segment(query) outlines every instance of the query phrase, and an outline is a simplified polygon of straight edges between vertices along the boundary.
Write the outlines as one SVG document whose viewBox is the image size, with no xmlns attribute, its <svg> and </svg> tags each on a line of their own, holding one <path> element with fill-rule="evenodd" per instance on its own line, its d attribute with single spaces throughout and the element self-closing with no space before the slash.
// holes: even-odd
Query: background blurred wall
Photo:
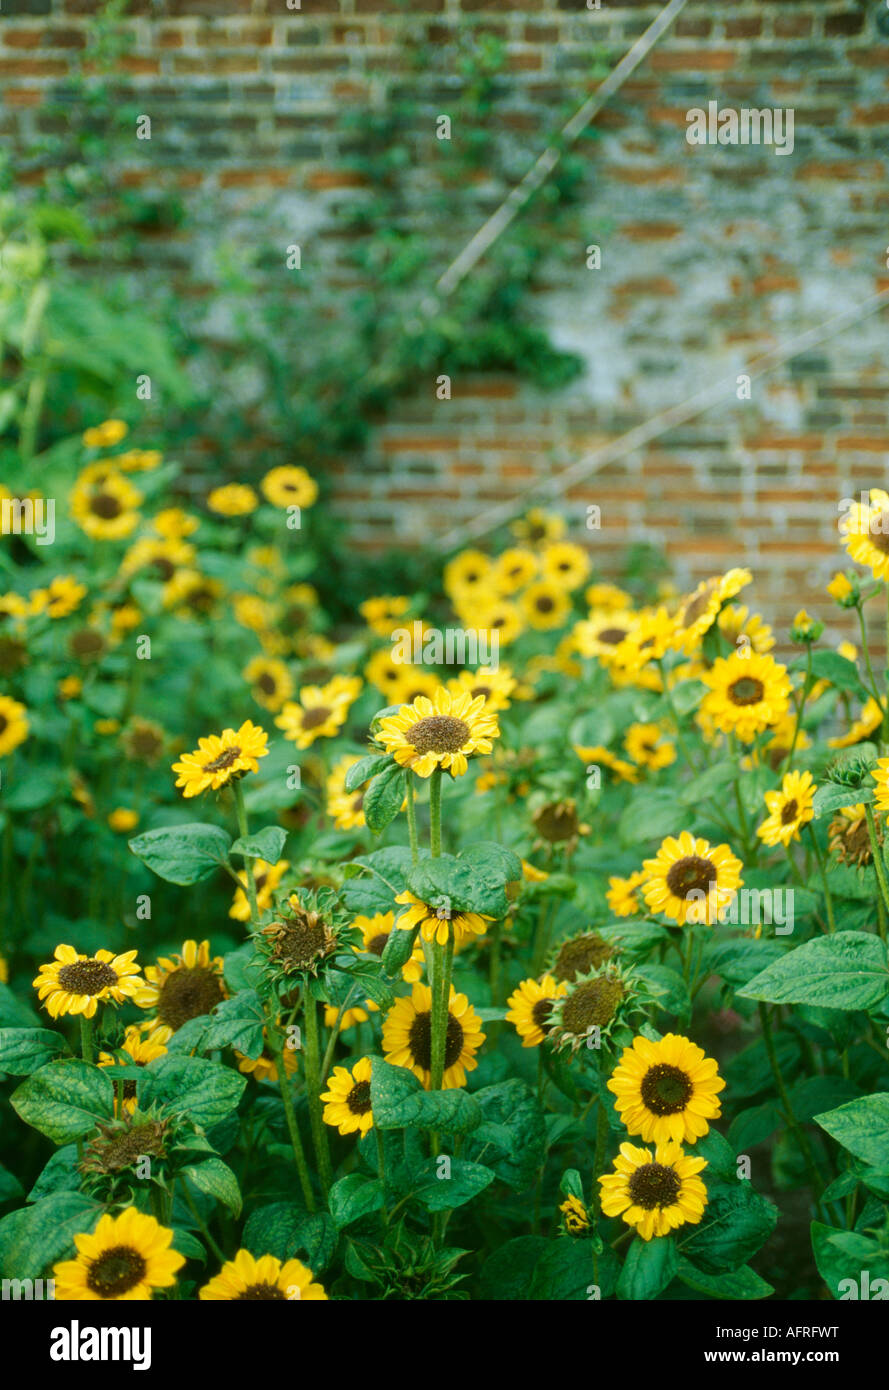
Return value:
<svg viewBox="0 0 889 1390">
<path fill-rule="evenodd" d="M 602 138 L 591 148 L 590 227 L 544 278 L 538 299 L 556 344 L 582 352 L 587 369 L 568 389 L 546 394 L 499 375 L 455 378 L 451 401 L 436 400 L 434 380 L 423 380 L 375 430 L 368 452 L 332 464 L 336 508 L 357 547 L 430 544 L 435 537 L 722 376 L 733 378 L 756 354 L 889 286 L 889 12 L 883 3 L 817 0 L 694 1 L 597 121 Z M 149 283 L 163 276 L 178 295 L 207 300 L 207 249 L 219 229 L 268 208 L 283 243 L 335 237 L 337 197 L 354 180 L 338 144 L 337 112 L 374 103 L 377 81 L 391 69 L 402 12 L 386 0 L 303 0 L 300 12 L 277 0 L 133 0 L 130 49 L 121 62 L 120 96 L 153 116 L 154 133 L 119 169 L 124 186 L 139 189 L 163 179 L 204 216 L 204 232 L 154 229 L 130 268 Z M 757 571 L 756 606 L 781 625 L 816 592 L 842 559 L 837 541 L 837 499 L 886 482 L 889 453 L 887 322 L 884 310 L 754 383 L 751 401 L 738 401 L 732 385 L 718 405 L 568 492 L 572 537 L 588 541 L 606 572 L 633 539 L 663 545 L 683 581 L 741 562 Z M 518 172 L 538 153 L 559 112 L 588 95 L 591 45 L 617 59 L 660 11 L 661 5 L 612 0 L 591 11 L 582 0 L 519 6 L 509 0 L 411 0 L 410 22 L 443 53 L 461 25 L 505 39 L 513 97 L 502 119 L 514 138 Z M 46 102 L 64 100 L 68 70 L 98 7 L 94 0 L 3 0 L 0 28 L 1 138 L 21 146 L 40 138 Z M 793 107 L 796 148 L 785 157 L 768 148 L 688 146 L 685 112 L 713 98 L 722 106 Z M 425 77 L 429 120 L 444 111 L 459 79 L 443 63 Z M 601 269 L 585 268 L 585 243 L 601 245 Z M 601 531 L 584 529 L 590 502 L 602 508 Z M 213 303 L 204 304 L 203 332 L 214 333 Z M 30 184 L 43 178 L 38 159 L 23 172 Z"/>
</svg>

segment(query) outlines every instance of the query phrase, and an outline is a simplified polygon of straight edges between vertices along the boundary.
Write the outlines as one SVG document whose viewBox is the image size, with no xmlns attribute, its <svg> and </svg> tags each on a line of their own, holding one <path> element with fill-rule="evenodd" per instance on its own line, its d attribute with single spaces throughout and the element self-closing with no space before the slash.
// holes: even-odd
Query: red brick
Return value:
<svg viewBox="0 0 889 1390">
<path fill-rule="evenodd" d="M 889 452 L 889 435 L 862 436 L 853 435 L 840 438 L 836 441 L 838 449 L 862 452 L 877 452 L 884 453 Z"/>
<path fill-rule="evenodd" d="M 293 172 L 289 169 L 263 168 L 265 169 L 227 169 L 219 172 L 219 184 L 221 188 L 265 186 L 286 187 L 293 179 Z"/>
<path fill-rule="evenodd" d="M 721 49 L 679 50 L 655 49 L 649 60 L 651 68 L 656 71 L 728 71 L 736 65 L 737 55 L 733 50 Z"/>
<path fill-rule="evenodd" d="M 305 187 L 316 191 L 320 191 L 344 188 L 362 187 L 366 185 L 366 176 L 357 171 L 345 170 L 314 170 L 305 178 Z"/>
<path fill-rule="evenodd" d="M 866 106 L 858 106 L 853 108 L 853 124 L 864 125 L 883 125 L 889 123 L 889 103 Z"/>
<path fill-rule="evenodd" d="M 68 70 L 68 63 L 60 59 L 10 59 L 0 58 L 0 73 L 10 77 L 47 77 L 60 76 L 66 74 Z"/>
<path fill-rule="evenodd" d="M 727 20 L 725 24 L 725 33 L 727 38 L 736 38 L 757 37 L 762 33 L 762 19 L 758 16 L 731 20 Z"/>
</svg>

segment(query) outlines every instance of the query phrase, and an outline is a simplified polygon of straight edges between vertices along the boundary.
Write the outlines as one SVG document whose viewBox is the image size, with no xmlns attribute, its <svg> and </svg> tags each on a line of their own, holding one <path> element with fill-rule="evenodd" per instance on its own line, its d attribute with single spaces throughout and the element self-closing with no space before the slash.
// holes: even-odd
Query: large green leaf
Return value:
<svg viewBox="0 0 889 1390">
<path fill-rule="evenodd" d="M 462 1206 L 483 1191 L 494 1181 L 495 1175 L 491 1170 L 483 1165 L 462 1159 L 443 1156 L 441 1159 L 428 1159 L 419 1170 L 415 1170 L 416 1186 L 414 1190 L 417 1198 L 428 1210 L 434 1212 L 453 1209 Z"/>
<path fill-rule="evenodd" d="M 276 826 L 268 826 L 255 833 L 238 839 L 231 845 L 229 853 L 238 855 L 246 859 L 261 859 L 270 864 L 274 864 L 280 859 L 288 834 L 283 828 Z"/>
<path fill-rule="evenodd" d="M 410 891 L 423 901 L 431 904 L 446 900 L 453 911 L 478 913 L 499 919 L 507 914 L 510 904 L 505 890 L 508 883 L 519 881 L 522 876 L 521 860 L 516 855 L 498 844 L 482 842 L 456 856 L 447 854 L 423 860 L 409 872 L 407 880 Z"/>
<path fill-rule="evenodd" d="M 534 1181 L 545 1156 L 546 1132 L 543 1112 L 535 1093 L 521 1080 L 513 1078 L 476 1091 L 473 1097 L 481 1109 L 482 1122 L 469 1138 L 465 1152 L 467 1156 L 493 1170 L 497 1177 L 517 1192 L 523 1191 Z"/>
<path fill-rule="evenodd" d="M 393 762 L 370 780 L 363 797 L 362 808 L 367 825 L 375 834 L 379 834 L 397 815 L 404 799 L 405 789 L 405 774 L 404 770 L 397 763 Z"/>
<path fill-rule="evenodd" d="M 28 1075 L 69 1049 L 66 1040 L 59 1034 L 46 1029 L 18 1028 L 2 1028 L 0 1032 L 0 1070 L 15 1075 Z"/>
<path fill-rule="evenodd" d="M 682 1282 L 699 1293 L 720 1300 L 757 1300 L 767 1297 L 774 1292 L 774 1288 L 745 1264 L 733 1271 L 715 1275 L 706 1273 L 698 1269 L 684 1257 L 680 1257 L 678 1275 Z"/>
<path fill-rule="evenodd" d="M 137 1098 L 140 1108 L 145 1109 L 152 1105 L 163 1105 L 168 1111 L 185 1115 L 196 1124 L 206 1129 L 224 1119 L 237 1107 L 246 1085 L 246 1077 L 238 1072 L 207 1059 L 168 1053 L 146 1065 L 137 1084 Z"/>
<path fill-rule="evenodd" d="M 843 1147 L 866 1163 L 878 1168 L 886 1165 L 889 1158 L 889 1091 L 867 1096 L 859 1097 L 835 1109 L 814 1116 L 816 1122 Z"/>
<path fill-rule="evenodd" d="M 111 1119 L 113 1113 L 114 1087 L 106 1071 L 77 1059 L 48 1063 L 31 1075 L 12 1095 L 11 1103 L 21 1119 L 58 1144 L 63 1144 L 80 1137 L 94 1129 L 98 1121 Z"/>
<path fill-rule="evenodd" d="M 337 1229 L 333 1218 L 326 1213 L 309 1214 L 295 1202 L 279 1202 L 257 1208 L 248 1219 L 242 1235 L 242 1245 L 256 1256 L 271 1254 L 283 1261 L 298 1258 L 303 1260 L 315 1276 L 322 1272 L 334 1255 L 338 1239 Z"/>
<path fill-rule="evenodd" d="M 773 963 L 738 991 L 741 996 L 776 1003 L 808 1003 L 835 1009 L 858 1010 L 873 1008 L 889 994 L 889 965 L 886 947 L 879 937 L 865 932 L 838 932 L 833 935 L 818 937 L 797 947 Z"/>
<path fill-rule="evenodd" d="M 637 1236 L 629 1247 L 617 1287 L 618 1299 L 633 1301 L 653 1300 L 668 1287 L 678 1271 L 678 1257 L 674 1238 L 670 1236 L 656 1238 L 646 1241 Z"/>
<path fill-rule="evenodd" d="M 13 1212 L 0 1221 L 0 1273 L 7 1279 L 36 1279 L 49 1272 L 55 1262 L 73 1252 L 74 1235 L 91 1232 L 104 1207 L 94 1198 L 81 1193 L 67 1191 L 49 1195 L 36 1203 Z"/>
<path fill-rule="evenodd" d="M 460 1088 L 436 1092 L 426 1092 L 407 1068 L 393 1066 L 375 1056 L 372 1060 L 371 1101 L 375 1125 L 382 1130 L 398 1128 L 416 1128 L 441 1131 L 452 1135 L 465 1133 L 476 1128 L 481 1123 L 482 1111 L 476 1099 Z"/>
<path fill-rule="evenodd" d="M 130 850 L 161 878 L 178 885 L 190 885 L 208 878 L 226 861 L 231 842 L 230 836 L 221 828 L 210 824 L 194 823 L 185 825 L 164 827 L 146 832 L 128 841 Z"/>
<path fill-rule="evenodd" d="M 533 1300 L 556 1302 L 571 1301 L 590 1301 L 607 1298 L 614 1291 L 618 1268 L 617 1258 L 612 1250 L 607 1246 L 596 1259 L 592 1242 L 586 1239 L 562 1238 L 551 1242 L 539 1256 L 528 1297 Z"/>
<path fill-rule="evenodd" d="M 335 1182 L 330 1190 L 328 1203 L 331 1215 L 339 1230 L 384 1207 L 385 1197 L 383 1186 L 379 1179 L 370 1178 L 362 1174 L 352 1173 Z"/>
<path fill-rule="evenodd" d="M 208 1021 L 209 1026 L 200 1043 L 204 1051 L 230 1046 L 250 1058 L 257 1058 L 262 1054 L 264 1043 L 264 1015 L 262 1005 L 255 991 L 249 989 L 241 991 L 218 1005 Z"/>
<path fill-rule="evenodd" d="M 187 1165 L 181 1171 L 181 1175 L 191 1181 L 198 1190 L 221 1202 L 231 1210 L 236 1218 L 240 1215 L 242 1203 L 238 1181 L 233 1171 L 219 1157 L 211 1156 L 201 1162 Z"/>
<path fill-rule="evenodd" d="M 834 1229 L 814 1220 L 811 1227 L 812 1244 L 817 1268 L 833 1298 L 842 1301 L 857 1299 L 878 1299 L 884 1302 L 889 1296 L 889 1244 L 858 1232 Z"/>
<path fill-rule="evenodd" d="M 680 1251 L 704 1272 L 716 1274 L 736 1270 L 748 1260 L 766 1241 L 777 1223 L 778 1210 L 771 1202 L 755 1193 L 747 1183 L 738 1182 L 733 1184 L 725 1183 L 708 1184 L 709 1199 L 701 1221 L 684 1240 L 680 1240 Z"/>
</svg>

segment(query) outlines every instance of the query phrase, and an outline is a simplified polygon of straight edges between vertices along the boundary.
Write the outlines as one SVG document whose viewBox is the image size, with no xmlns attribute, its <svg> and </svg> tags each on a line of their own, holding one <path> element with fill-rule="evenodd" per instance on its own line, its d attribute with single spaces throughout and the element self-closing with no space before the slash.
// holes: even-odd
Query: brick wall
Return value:
<svg viewBox="0 0 889 1390">
<path fill-rule="evenodd" d="M 583 353 L 587 371 L 568 390 L 545 394 L 501 377 L 454 378 L 452 400 L 437 401 L 434 380 L 422 380 L 375 431 L 367 455 L 332 466 L 333 504 L 356 547 L 425 543 L 490 505 L 523 490 L 712 381 L 736 376 L 757 354 L 889 286 L 889 11 L 877 0 L 692 0 L 674 27 L 599 118 L 600 139 L 589 147 L 589 229 L 544 277 L 538 306 L 558 344 Z M 368 105 L 394 59 L 399 27 L 408 21 L 437 52 L 426 99 L 430 124 L 457 87 L 450 41 L 470 24 L 507 40 L 513 97 L 505 114 L 520 174 L 567 102 L 579 105 L 591 89 L 588 61 L 596 43 L 618 58 L 662 8 L 641 0 L 606 0 L 594 11 L 581 0 L 542 0 L 522 8 L 511 0 L 411 0 L 409 21 L 391 0 L 302 0 L 301 11 L 287 10 L 285 0 L 132 0 L 132 47 L 121 63 L 120 91 L 154 119 L 156 134 L 119 171 L 133 188 L 164 182 L 204 217 L 204 232 L 153 237 L 134 270 L 201 298 L 208 238 L 257 215 L 318 238 L 336 226 L 337 195 L 348 181 L 332 118 L 343 104 Z M 661 543 L 685 582 L 735 562 L 757 572 L 756 605 L 783 624 L 803 601 L 831 615 L 816 593 L 838 562 L 837 499 L 886 482 L 889 451 L 887 315 L 884 309 L 753 383 L 751 401 L 738 401 L 733 384 L 708 412 L 571 488 L 566 503 L 576 539 L 589 541 L 606 573 L 630 540 Z M 0 136 L 23 149 L 40 133 L 44 104 L 63 95 L 70 64 L 98 7 L 94 0 L 3 0 L 0 16 Z M 783 157 L 766 147 L 689 146 L 685 140 L 686 111 L 714 99 L 722 106 L 793 107 L 795 151 Z M 585 268 L 585 243 L 601 244 L 602 269 Z M 601 531 L 583 527 L 589 502 L 602 508 Z M 43 176 L 33 162 L 21 171 L 26 184 Z M 195 331 L 213 332 L 211 304 Z M 479 221 L 491 203 L 478 196 Z"/>
</svg>

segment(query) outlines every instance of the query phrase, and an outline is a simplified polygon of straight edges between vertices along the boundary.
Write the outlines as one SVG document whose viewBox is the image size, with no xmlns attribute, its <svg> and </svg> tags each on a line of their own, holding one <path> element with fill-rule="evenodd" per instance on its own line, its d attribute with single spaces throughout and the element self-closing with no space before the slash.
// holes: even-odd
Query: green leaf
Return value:
<svg viewBox="0 0 889 1390">
<path fill-rule="evenodd" d="M 877 936 L 864 932 L 838 932 L 833 935 L 818 937 L 797 947 L 769 966 L 738 992 L 742 996 L 774 1003 L 809 1003 L 835 1009 L 856 1010 L 872 1008 L 889 995 L 889 966 L 886 947 Z"/>
<path fill-rule="evenodd" d="M 833 1298 L 839 1300 L 889 1298 L 889 1247 L 868 1236 L 857 1232 L 834 1229 L 814 1220 L 811 1226 L 812 1247 L 817 1268 Z M 876 1281 L 883 1281 L 881 1285 L 875 1286 Z"/>
<path fill-rule="evenodd" d="M 251 1059 L 261 1057 L 264 1044 L 264 1016 L 262 1004 L 254 990 L 243 990 L 216 1006 L 209 1020 L 209 1026 L 200 1044 L 204 1051 L 232 1047 Z"/>
<path fill-rule="evenodd" d="M 404 776 L 413 774 L 405 774 L 404 769 L 394 762 L 371 779 L 363 796 L 362 808 L 367 825 L 376 834 L 380 834 L 399 812 L 405 795 Z"/>
<path fill-rule="evenodd" d="M 598 1266 L 594 1265 L 594 1249 L 591 1240 L 564 1237 L 550 1242 L 547 1249 L 540 1253 L 528 1297 L 532 1300 L 561 1302 L 566 1301 L 586 1301 L 607 1298 L 614 1291 L 619 1263 L 614 1253 L 608 1246 L 598 1257 Z"/>
<path fill-rule="evenodd" d="M 283 1261 L 301 1258 L 316 1277 L 330 1262 L 336 1250 L 338 1235 L 334 1219 L 326 1213 L 310 1214 L 294 1202 L 279 1202 L 260 1207 L 251 1214 L 242 1233 L 242 1245 L 255 1256 L 270 1254 Z"/>
<path fill-rule="evenodd" d="M 43 1277 L 55 1262 L 72 1253 L 74 1235 L 91 1232 L 104 1208 L 93 1198 L 78 1192 L 62 1192 L 53 1194 L 36 1203 L 13 1212 L 0 1221 L 0 1274 L 7 1278 L 18 1279 Z"/>
<path fill-rule="evenodd" d="M 34 1073 L 16 1089 L 11 1098 L 11 1104 L 21 1119 L 57 1144 L 63 1144 L 82 1136 L 94 1129 L 98 1121 L 111 1119 L 113 1112 L 114 1088 L 105 1070 L 76 1059 L 68 1061 L 51 1062 Z"/>
<path fill-rule="evenodd" d="M 56 1149 L 43 1168 L 27 1197 L 28 1202 L 33 1202 L 62 1191 L 80 1191 L 81 1177 L 78 1165 L 79 1159 L 77 1143 L 71 1143 Z"/>
<path fill-rule="evenodd" d="M 775 1289 L 745 1264 L 734 1271 L 717 1275 L 708 1274 L 698 1269 L 686 1259 L 680 1256 L 678 1274 L 683 1283 L 696 1291 L 712 1298 L 737 1301 L 762 1299 L 772 1294 Z"/>
<path fill-rule="evenodd" d="M 14 1027 L 31 1028 L 40 1026 L 42 1019 L 30 1006 L 19 1000 L 7 984 L 0 982 L 0 1024 L 4 1027 Z"/>
<path fill-rule="evenodd" d="M 206 1129 L 224 1119 L 237 1107 L 246 1085 L 246 1076 L 207 1059 L 168 1053 L 147 1064 L 137 1085 L 137 1101 L 142 1110 L 153 1104 L 163 1105 L 168 1112 L 186 1115 L 195 1124 Z"/>
<path fill-rule="evenodd" d="M 639 1301 L 652 1300 L 667 1288 L 677 1273 L 679 1262 L 674 1238 L 670 1236 L 659 1237 L 646 1241 L 636 1236 L 628 1249 L 624 1266 L 617 1284 L 617 1295 L 620 1300 Z"/>
<path fill-rule="evenodd" d="M 24 1189 L 16 1176 L 0 1163 L 0 1205 L 14 1200 L 19 1202 L 24 1196 Z"/>
<path fill-rule="evenodd" d="M 480 1279 L 480 1297 L 487 1301 L 520 1301 L 528 1298 L 538 1263 L 542 1255 L 553 1244 L 549 1239 L 537 1236 L 522 1236 L 508 1241 L 497 1249 L 486 1261 L 482 1269 Z"/>
<path fill-rule="evenodd" d="M 273 865 L 280 859 L 287 837 L 287 832 L 279 826 L 268 826 L 253 834 L 237 839 L 230 847 L 229 854 L 237 854 L 246 859 L 261 859 Z"/>
<path fill-rule="evenodd" d="M 413 1128 L 439 1130 L 452 1135 L 465 1133 L 476 1128 L 481 1121 L 482 1111 L 476 1099 L 460 1088 L 437 1092 L 424 1092 L 419 1082 L 407 1068 L 392 1066 L 378 1057 L 372 1057 L 371 1101 L 375 1127 L 380 1129 Z"/>
<path fill-rule="evenodd" d="M 755 1193 L 746 1182 L 708 1184 L 706 1169 L 703 1180 L 707 1183 L 709 1200 L 700 1223 L 680 1245 L 681 1252 L 707 1273 L 717 1274 L 738 1269 L 765 1243 L 777 1223 L 778 1210 L 771 1202 Z"/>
<path fill-rule="evenodd" d="M 814 1120 L 843 1147 L 866 1163 L 878 1168 L 885 1165 L 889 1151 L 889 1092 L 882 1092 L 869 1096 L 861 1097 L 830 1111 L 815 1115 Z"/>
<path fill-rule="evenodd" d="M 47 1029 L 17 1028 L 2 1028 L 0 1032 L 0 1070 L 15 1075 L 27 1075 L 35 1071 L 60 1054 L 69 1051 L 67 1041 L 60 1035 Z"/>
<path fill-rule="evenodd" d="M 385 1198 L 383 1186 L 379 1179 L 371 1179 L 361 1174 L 352 1173 L 334 1183 L 329 1192 L 329 1205 L 330 1213 L 339 1230 L 384 1207 Z"/>
<path fill-rule="evenodd" d="M 521 860 L 515 854 L 501 846 L 490 842 L 482 842 L 456 856 L 447 854 L 423 860 L 408 873 L 408 889 L 424 902 L 431 904 L 445 898 L 453 911 L 479 913 L 499 920 L 509 911 L 510 903 L 505 890 L 508 883 L 519 881 L 522 876 Z"/>
<path fill-rule="evenodd" d="M 832 650 L 819 650 L 811 652 L 811 667 L 813 675 L 817 678 L 826 680 L 838 689 L 852 692 L 864 702 L 869 698 L 869 693 L 860 678 L 856 664 Z M 799 655 L 790 664 L 790 670 L 794 671 L 805 670 L 807 666 L 807 655 Z"/>
<path fill-rule="evenodd" d="M 429 1159 L 417 1174 L 418 1184 L 415 1189 L 415 1195 L 429 1211 L 434 1212 L 453 1209 L 463 1205 L 483 1191 L 494 1181 L 495 1175 L 490 1169 L 480 1164 L 462 1159 L 443 1156 L 437 1159 Z"/>
<path fill-rule="evenodd" d="M 815 792 L 812 805 L 815 820 L 842 807 L 858 803 L 867 804 L 873 802 L 875 788 L 865 787 L 854 789 L 827 782 L 819 786 Z"/>
<path fill-rule="evenodd" d="M 238 1181 L 233 1171 L 219 1157 L 209 1157 L 201 1162 L 187 1165 L 181 1170 L 181 1174 L 194 1184 L 200 1191 L 221 1202 L 231 1210 L 236 1218 L 240 1215 L 242 1203 Z"/>
<path fill-rule="evenodd" d="M 729 1127 L 729 1142 L 738 1154 L 745 1153 L 771 1136 L 783 1123 L 780 1111 L 776 1102 L 772 1101 L 740 1111 L 736 1116 Z"/>
<path fill-rule="evenodd" d="M 739 774 L 738 764 L 733 759 L 715 764 L 693 778 L 679 789 L 678 800 L 683 806 L 696 807 L 703 801 L 713 798 L 718 798 L 721 791 L 735 781 Z"/>
<path fill-rule="evenodd" d="M 623 810 L 618 823 L 618 832 L 621 844 L 625 846 L 634 846 L 646 841 L 660 841 L 666 836 L 675 832 L 677 812 L 677 800 L 675 790 L 645 788 L 644 794 L 635 794 Z"/>
<path fill-rule="evenodd" d="M 525 1083 L 515 1077 L 506 1081 L 475 1091 L 474 1098 L 481 1110 L 482 1122 L 469 1139 L 466 1151 L 467 1156 L 493 1170 L 497 1177 L 516 1192 L 524 1191 L 535 1179 L 544 1158 L 546 1143 L 546 1130 L 543 1112 L 536 1095 Z"/>
<path fill-rule="evenodd" d="M 393 762 L 391 755 L 380 755 L 371 754 L 362 757 L 347 770 L 344 784 L 346 792 L 353 792 Z"/>
<path fill-rule="evenodd" d="M 231 840 L 227 833 L 219 827 L 210 824 L 195 823 L 186 825 L 165 827 L 146 832 L 129 841 L 129 847 L 153 872 L 166 881 L 185 886 L 199 882 L 211 876 L 217 868 L 226 863 Z"/>
</svg>

